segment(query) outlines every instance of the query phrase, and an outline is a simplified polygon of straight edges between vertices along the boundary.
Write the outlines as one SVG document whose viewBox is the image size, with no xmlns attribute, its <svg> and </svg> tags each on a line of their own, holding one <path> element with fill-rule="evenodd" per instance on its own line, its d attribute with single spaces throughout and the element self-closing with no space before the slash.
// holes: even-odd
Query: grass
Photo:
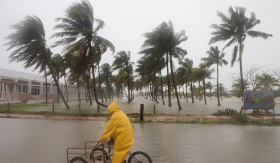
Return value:
<svg viewBox="0 0 280 163">
<path fill-rule="evenodd" d="M 10 112 L 14 112 L 17 113 L 26 111 L 33 108 L 43 107 L 47 105 L 43 104 L 10 104 L 9 107 Z M 7 112 L 7 105 L 0 105 L 0 112 Z"/>
</svg>

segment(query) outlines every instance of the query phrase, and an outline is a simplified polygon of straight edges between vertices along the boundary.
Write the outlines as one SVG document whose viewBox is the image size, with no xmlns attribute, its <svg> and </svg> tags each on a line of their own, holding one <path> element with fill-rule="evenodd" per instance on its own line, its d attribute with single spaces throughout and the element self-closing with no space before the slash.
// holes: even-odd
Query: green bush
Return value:
<svg viewBox="0 0 280 163">
<path fill-rule="evenodd" d="M 229 108 L 225 108 L 227 109 L 217 110 L 217 111 L 212 114 L 214 115 L 230 115 L 237 114 L 237 111 Z"/>
<path fill-rule="evenodd" d="M 243 114 L 235 114 L 231 116 L 232 120 L 234 120 L 234 121 L 243 123 L 248 122 L 248 118 L 247 115 Z"/>
</svg>

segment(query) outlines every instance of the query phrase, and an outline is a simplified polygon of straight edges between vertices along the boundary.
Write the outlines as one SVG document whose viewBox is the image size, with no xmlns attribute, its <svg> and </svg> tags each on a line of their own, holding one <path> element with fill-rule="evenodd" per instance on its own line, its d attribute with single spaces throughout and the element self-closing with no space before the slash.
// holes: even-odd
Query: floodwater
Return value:
<svg viewBox="0 0 280 163">
<path fill-rule="evenodd" d="M 228 125 L 183 124 L 167 123 L 143 123 L 145 124 L 134 123 L 135 143 L 130 151 L 143 151 L 149 154 L 154 163 L 254 163 L 275 163 L 280 161 L 280 127 L 256 126 Z M 4 118 L 0 120 L 0 163 L 18 162 L 25 163 L 33 162 L 40 163 L 61 163 L 66 162 L 66 149 L 69 147 L 83 147 L 84 141 L 94 140 L 94 136 L 97 129 L 105 122 L 101 121 L 49 120 L 21 119 Z M 103 127 L 98 134 L 98 138 L 103 131 Z"/>
<path fill-rule="evenodd" d="M 188 99 L 188 102 L 183 98 L 180 100 L 182 108 L 183 109 L 179 111 L 176 99 L 172 99 L 172 107 L 168 107 L 168 102 L 165 98 L 165 105 L 162 104 L 162 100 L 158 99 L 159 104 L 149 100 L 141 99 L 134 99 L 129 105 L 126 99 L 120 100 L 115 99 L 117 103 L 120 107 L 125 113 L 140 113 L 140 104 L 144 104 L 144 112 L 147 114 L 153 114 L 153 108 L 155 104 L 157 114 L 172 114 L 195 115 L 210 115 L 220 109 L 230 108 L 235 110 L 240 111 L 242 106 L 242 102 L 240 98 L 236 98 L 232 97 L 233 98 L 224 98 L 221 101 L 221 106 L 217 107 L 217 99 L 215 98 L 211 99 L 207 97 L 207 105 L 205 105 L 204 100 L 199 101 L 198 99 L 195 99 L 195 103 L 191 103 L 191 99 Z M 64 103 L 60 102 L 61 103 L 55 103 L 55 112 L 60 112 L 77 113 L 79 106 L 78 101 L 70 101 L 68 105 L 72 108 L 69 110 L 66 109 Z M 89 105 L 89 102 L 82 101 L 81 106 L 81 111 L 84 113 L 96 113 L 97 108 L 97 104 L 94 102 L 92 106 Z M 52 111 L 52 104 L 48 104 L 47 106 L 35 108 L 28 109 L 28 111 Z M 275 114 L 280 114 L 280 105 L 278 105 L 279 101 L 275 100 L 276 104 L 275 109 Z M 100 113 L 108 113 L 106 109 L 101 107 Z M 112 102 L 108 101 L 104 103 L 108 105 Z M 249 110 L 245 112 L 248 113 L 253 110 Z"/>
</svg>

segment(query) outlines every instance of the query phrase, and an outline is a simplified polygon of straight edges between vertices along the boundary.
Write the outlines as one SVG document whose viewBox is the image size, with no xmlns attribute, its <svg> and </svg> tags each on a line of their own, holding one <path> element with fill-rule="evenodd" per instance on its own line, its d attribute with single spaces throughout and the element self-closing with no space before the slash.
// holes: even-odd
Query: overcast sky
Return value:
<svg viewBox="0 0 280 163">
<path fill-rule="evenodd" d="M 243 68 L 247 69 L 253 64 L 257 64 L 266 65 L 266 69 L 271 69 L 279 66 L 280 56 L 280 20 L 279 18 L 280 12 L 279 8 L 280 4 L 280 0 L 270 0 L 266 1 L 262 0 L 197 0 L 163 0 L 134 0 L 90 0 L 94 10 L 94 16 L 105 21 L 106 27 L 98 33 L 104 37 L 111 41 L 116 47 L 116 53 L 122 50 L 131 51 L 132 57 L 132 61 L 136 62 L 141 57 L 138 53 L 144 40 L 142 34 L 151 31 L 164 21 L 172 20 L 175 31 L 185 30 L 188 37 L 187 41 L 180 46 L 188 51 L 187 58 L 194 60 L 194 66 L 198 66 L 202 57 L 207 57 L 206 51 L 211 47 L 208 44 L 212 30 L 209 26 L 212 24 L 218 24 L 221 22 L 217 15 L 217 10 L 226 14 L 230 6 L 234 7 L 238 6 L 247 8 L 246 14 L 249 18 L 251 12 L 255 12 L 257 18 L 261 20 L 261 24 L 257 25 L 254 30 L 264 31 L 274 36 L 266 40 L 260 38 L 254 39 L 247 37 L 245 44 L 243 55 Z M 6 51 L 6 47 L 2 45 L 8 41 L 3 39 L 13 31 L 9 27 L 21 20 L 27 15 L 36 15 L 41 19 L 44 25 L 48 45 L 52 45 L 57 38 L 48 39 L 55 32 L 53 28 L 56 23 L 54 19 L 60 17 L 64 17 L 64 10 L 75 1 L 69 0 L 0 0 L 0 23 L 0 67 L 8 69 L 31 73 L 38 73 L 31 68 L 25 70 L 22 63 L 9 63 L 8 55 L 11 53 Z M 220 80 L 227 88 L 231 88 L 231 82 L 229 79 L 229 73 L 239 73 L 239 63 L 232 67 L 229 65 L 219 69 Z M 113 54 L 109 52 L 103 55 L 101 63 L 113 63 Z M 231 55 L 233 47 L 225 49 L 226 55 L 225 59 L 230 63 Z M 61 53 L 62 46 L 52 49 L 53 53 Z M 225 43 L 214 44 L 222 49 Z M 216 79 L 216 71 L 212 76 Z M 211 83 L 217 83 L 214 78 Z"/>
</svg>

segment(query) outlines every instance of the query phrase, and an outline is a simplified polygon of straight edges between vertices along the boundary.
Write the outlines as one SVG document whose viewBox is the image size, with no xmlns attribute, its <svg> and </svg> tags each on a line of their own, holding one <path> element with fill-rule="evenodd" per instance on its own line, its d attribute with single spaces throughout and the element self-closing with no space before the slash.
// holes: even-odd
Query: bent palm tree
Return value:
<svg viewBox="0 0 280 163">
<path fill-rule="evenodd" d="M 221 52 L 221 54 L 217 46 L 215 48 L 212 46 L 211 45 L 210 50 L 207 51 L 208 56 L 209 57 L 200 59 L 205 62 L 205 66 L 209 67 L 214 64 L 216 64 L 217 68 L 217 92 L 218 106 L 220 106 L 219 93 L 219 89 L 218 85 L 219 81 L 218 82 L 219 77 L 218 66 L 219 66 L 223 67 L 221 66 L 226 65 L 229 63 L 224 59 L 223 59 L 225 55 L 225 53 Z"/>
<path fill-rule="evenodd" d="M 15 49 L 9 56 L 11 62 L 15 61 L 18 62 L 24 62 L 24 67 L 27 68 L 35 66 L 34 70 L 39 69 L 39 73 L 43 72 L 47 65 L 51 72 L 53 78 L 64 103 L 67 109 L 71 109 L 70 108 L 64 98 L 60 89 L 58 81 L 55 77 L 52 68 L 50 64 L 50 60 L 52 53 L 46 44 L 44 27 L 42 21 L 38 17 L 34 16 L 26 16 L 24 20 L 10 27 L 16 31 L 5 38 L 10 41 L 4 45 L 9 47 L 7 50 Z"/>
<path fill-rule="evenodd" d="M 236 61 L 237 55 L 238 50 L 239 54 L 240 72 L 241 83 L 242 93 L 244 89 L 244 83 L 242 65 L 242 58 L 244 47 L 244 42 L 246 38 L 247 35 L 253 38 L 260 37 L 266 39 L 269 37 L 273 37 L 271 36 L 273 35 L 258 31 L 251 30 L 258 24 L 260 24 L 260 20 L 256 18 L 256 16 L 254 12 L 252 12 L 250 18 L 249 18 L 245 16 L 246 8 L 238 7 L 235 8 L 235 11 L 231 6 L 228 11 L 229 15 L 228 17 L 224 14 L 220 12 L 217 13 L 217 16 L 221 18 L 222 24 L 216 25 L 218 24 L 214 24 L 210 26 L 215 30 L 211 33 L 213 36 L 210 40 L 209 44 L 212 44 L 217 42 L 230 40 L 225 46 L 223 49 L 232 45 L 235 44 L 234 47 L 231 62 L 231 66 L 233 66 Z"/>
<path fill-rule="evenodd" d="M 51 37 L 61 37 L 61 40 L 55 42 L 54 47 L 60 45 L 66 46 L 64 50 L 65 55 L 70 54 L 76 51 L 80 51 L 80 55 L 86 56 L 88 63 L 87 62 L 88 67 L 92 69 L 93 83 L 93 87 L 95 98 L 97 104 L 104 107 L 109 107 L 104 104 L 99 102 L 97 96 L 95 80 L 94 60 L 96 53 L 93 51 L 98 48 L 98 47 L 102 49 L 108 48 L 114 53 L 115 48 L 111 42 L 102 37 L 97 35 L 97 32 L 105 26 L 105 23 L 101 20 L 94 18 L 93 13 L 93 8 L 88 0 L 84 0 L 80 3 L 76 2 L 67 8 L 65 12 L 65 18 L 57 18 L 56 21 L 60 21 L 60 24 L 55 25 L 55 29 L 59 29 L 63 31 L 56 33 Z M 95 22 L 97 24 L 95 28 L 94 26 Z"/>
</svg>

